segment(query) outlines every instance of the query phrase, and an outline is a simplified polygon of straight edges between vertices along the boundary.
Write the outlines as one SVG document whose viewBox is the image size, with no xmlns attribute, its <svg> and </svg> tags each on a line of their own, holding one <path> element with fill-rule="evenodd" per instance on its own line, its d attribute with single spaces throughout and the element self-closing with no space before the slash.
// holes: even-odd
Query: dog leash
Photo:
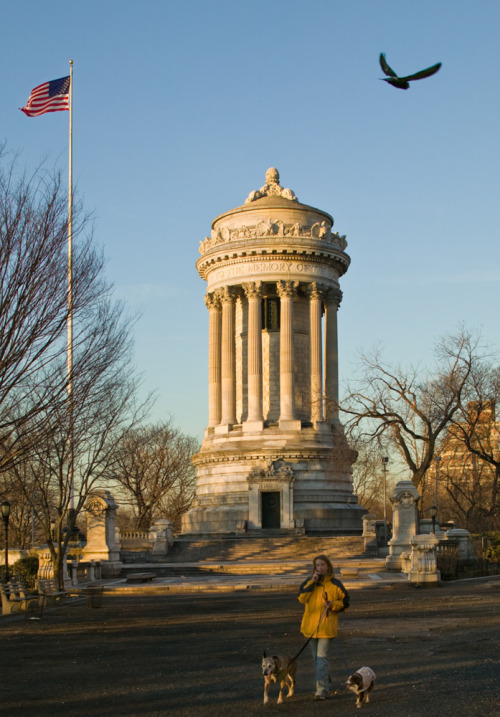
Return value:
<svg viewBox="0 0 500 717">
<path fill-rule="evenodd" d="M 337 647 L 340 656 L 344 666 L 346 673 L 347 676 L 350 676 L 351 674 L 345 655 L 344 651 L 341 645 L 341 642 L 338 637 L 334 640 L 334 642 Z"/>
<path fill-rule="evenodd" d="M 329 609 L 327 606 L 324 611 L 320 617 L 317 627 L 314 633 L 309 637 L 301 648 L 298 652 L 294 657 L 294 658 L 289 661 L 289 665 L 296 661 L 300 655 L 304 650 L 314 636 L 318 633 L 320 625 L 322 621 L 327 614 Z"/>
</svg>

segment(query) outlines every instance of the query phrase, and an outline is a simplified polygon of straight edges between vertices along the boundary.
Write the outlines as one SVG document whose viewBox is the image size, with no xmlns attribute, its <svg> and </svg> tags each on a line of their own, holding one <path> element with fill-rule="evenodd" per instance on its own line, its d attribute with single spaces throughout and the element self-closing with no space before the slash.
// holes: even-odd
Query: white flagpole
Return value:
<svg viewBox="0 0 500 717">
<path fill-rule="evenodd" d="M 73 274 L 72 239 L 73 197 L 72 160 L 73 106 L 73 60 L 70 61 L 69 114 L 69 171 L 68 194 L 68 319 L 67 326 L 68 330 L 67 351 L 67 377 L 68 417 L 68 454 L 70 489 L 70 508 L 74 510 L 74 486 L 73 423 L 73 395 L 72 391 L 73 369 L 73 290 L 72 282 Z"/>
</svg>

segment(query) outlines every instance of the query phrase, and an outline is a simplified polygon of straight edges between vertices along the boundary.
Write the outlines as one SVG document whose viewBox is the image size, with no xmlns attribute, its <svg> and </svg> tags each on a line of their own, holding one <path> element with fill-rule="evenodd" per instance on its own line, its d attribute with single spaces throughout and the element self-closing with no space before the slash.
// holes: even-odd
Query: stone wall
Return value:
<svg viewBox="0 0 500 717">
<path fill-rule="evenodd" d="M 280 333 L 276 330 L 263 330 L 262 335 L 263 373 L 263 407 L 264 419 L 270 423 L 277 422 L 279 418 L 280 405 L 279 345 L 280 337 Z"/>
</svg>

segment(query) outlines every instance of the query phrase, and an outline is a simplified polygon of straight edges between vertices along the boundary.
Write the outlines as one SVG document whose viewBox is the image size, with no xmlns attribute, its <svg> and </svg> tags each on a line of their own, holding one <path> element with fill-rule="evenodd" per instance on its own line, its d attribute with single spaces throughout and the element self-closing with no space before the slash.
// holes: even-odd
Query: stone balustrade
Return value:
<svg viewBox="0 0 500 717">
<path fill-rule="evenodd" d="M 118 536 L 117 541 L 120 547 L 120 555 L 122 562 L 135 562 L 146 561 L 151 562 L 160 561 L 165 558 L 173 544 L 173 526 L 170 520 L 160 519 L 148 530 L 125 530 L 120 532 Z"/>
</svg>

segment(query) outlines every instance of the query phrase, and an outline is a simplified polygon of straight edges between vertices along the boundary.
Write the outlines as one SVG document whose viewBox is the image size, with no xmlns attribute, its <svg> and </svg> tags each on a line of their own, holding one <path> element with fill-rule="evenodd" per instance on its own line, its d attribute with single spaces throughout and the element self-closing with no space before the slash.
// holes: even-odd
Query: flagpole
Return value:
<svg viewBox="0 0 500 717">
<path fill-rule="evenodd" d="M 70 488 L 70 508 L 74 511 L 74 491 L 73 418 L 73 393 L 72 389 L 73 369 L 73 272 L 72 239 L 73 199 L 72 157 L 73 133 L 73 60 L 70 61 L 69 114 L 69 159 L 68 204 L 68 318 L 67 327 L 68 331 L 67 352 L 67 377 L 68 419 L 68 461 Z"/>
</svg>

